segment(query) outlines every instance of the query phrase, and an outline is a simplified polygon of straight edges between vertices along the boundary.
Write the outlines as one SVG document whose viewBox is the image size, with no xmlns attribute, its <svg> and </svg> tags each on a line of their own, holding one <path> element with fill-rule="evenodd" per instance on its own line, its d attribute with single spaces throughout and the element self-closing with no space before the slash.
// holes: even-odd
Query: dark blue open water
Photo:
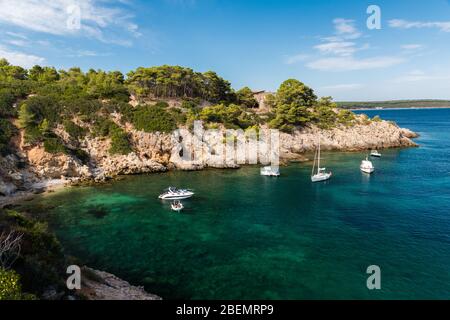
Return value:
<svg viewBox="0 0 450 320">
<path fill-rule="evenodd" d="M 310 163 L 296 164 L 282 168 L 282 177 L 275 179 L 260 177 L 258 167 L 246 167 L 239 170 L 209 170 L 198 172 L 174 172 L 130 177 L 112 184 L 93 187 L 73 188 L 42 197 L 31 205 L 53 206 L 48 219 L 68 252 L 92 267 L 109 271 L 166 298 L 249 299 L 387 299 L 450 298 L 450 109 L 428 110 L 388 110 L 368 112 L 371 116 L 377 114 L 420 133 L 419 148 L 396 150 L 382 150 L 383 157 L 374 161 L 377 171 L 369 178 L 358 170 L 363 153 L 325 153 L 326 164 L 335 174 L 328 183 L 310 184 Z M 172 213 L 167 205 L 157 200 L 158 193 L 169 185 L 194 188 L 198 196 L 185 202 L 187 209 L 181 214 Z M 369 291 L 366 286 L 366 268 L 373 264 L 381 266 L 381 291 Z"/>
</svg>

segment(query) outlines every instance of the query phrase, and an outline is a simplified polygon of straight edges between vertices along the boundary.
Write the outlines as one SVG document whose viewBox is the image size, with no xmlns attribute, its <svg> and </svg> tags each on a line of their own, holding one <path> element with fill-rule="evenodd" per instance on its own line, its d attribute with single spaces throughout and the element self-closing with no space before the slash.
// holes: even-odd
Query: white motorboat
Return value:
<svg viewBox="0 0 450 320">
<path fill-rule="evenodd" d="M 179 201 L 174 201 L 171 205 L 171 209 L 174 211 L 179 212 L 183 210 L 184 209 L 184 205 Z"/>
<path fill-rule="evenodd" d="M 318 147 L 317 149 L 314 160 L 311 177 L 311 181 L 314 182 L 318 182 L 325 181 L 331 178 L 332 174 L 332 172 L 326 172 L 326 168 L 324 168 L 320 167 L 320 160 L 321 152 L 320 141 L 320 137 L 319 139 Z M 317 170 L 315 173 L 316 166 Z M 317 163 L 317 167 L 316 164 L 316 162 Z"/>
<path fill-rule="evenodd" d="M 191 197 L 195 194 L 192 190 L 184 189 L 178 189 L 174 187 L 168 187 L 160 196 L 159 194 L 159 199 L 166 200 L 179 200 L 186 199 Z"/>
<path fill-rule="evenodd" d="M 370 154 L 371 157 L 381 157 L 382 155 L 376 150 L 372 150 Z"/>
<path fill-rule="evenodd" d="M 375 167 L 374 167 L 372 162 L 369 159 L 368 161 L 368 157 L 366 157 L 366 159 L 362 161 L 361 165 L 360 166 L 361 171 L 365 173 L 370 174 L 374 172 L 375 171 Z"/>
<path fill-rule="evenodd" d="M 263 176 L 272 176 L 276 177 L 280 176 L 280 172 L 279 168 L 274 168 L 270 166 L 267 166 L 260 169 L 260 174 Z"/>
</svg>

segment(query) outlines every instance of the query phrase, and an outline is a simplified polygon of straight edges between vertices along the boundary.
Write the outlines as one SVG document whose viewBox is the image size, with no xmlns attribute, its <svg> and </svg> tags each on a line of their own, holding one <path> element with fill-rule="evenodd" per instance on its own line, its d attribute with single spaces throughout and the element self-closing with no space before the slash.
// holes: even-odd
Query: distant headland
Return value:
<svg viewBox="0 0 450 320">
<path fill-rule="evenodd" d="M 450 100 L 420 99 L 422 100 L 401 100 L 381 101 L 359 102 L 336 102 L 337 106 L 343 109 L 358 110 L 383 109 L 417 109 L 440 108 L 450 108 Z"/>
</svg>

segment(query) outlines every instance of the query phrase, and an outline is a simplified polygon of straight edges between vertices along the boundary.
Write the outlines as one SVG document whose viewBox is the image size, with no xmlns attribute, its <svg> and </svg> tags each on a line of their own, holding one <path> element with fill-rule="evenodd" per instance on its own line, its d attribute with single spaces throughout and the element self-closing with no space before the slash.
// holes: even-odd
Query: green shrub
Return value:
<svg viewBox="0 0 450 320">
<path fill-rule="evenodd" d="M 67 265 L 66 259 L 63 253 L 62 248 L 55 236 L 49 232 L 46 224 L 37 221 L 28 217 L 22 213 L 7 210 L 0 213 L 0 232 L 6 227 L 19 233 L 23 234 L 20 255 L 12 267 L 19 276 L 23 291 L 39 296 L 49 287 L 54 287 L 58 290 L 64 290 L 65 269 Z M 34 297 L 29 295 L 22 295 L 20 299 L 29 299 Z M 17 286 L 13 292 L 17 293 Z"/>
<path fill-rule="evenodd" d="M 382 120 L 379 115 L 377 115 L 373 117 L 372 120 L 372 121 L 377 122 L 381 122 Z"/>
<path fill-rule="evenodd" d="M 338 118 L 338 122 L 341 124 L 348 126 L 352 125 L 354 121 L 356 118 L 354 113 L 348 110 L 343 109 L 339 111 L 337 118 Z"/>
<path fill-rule="evenodd" d="M 53 98 L 48 96 L 32 96 L 27 99 L 20 107 L 19 112 L 19 118 L 21 125 L 21 127 L 25 127 L 29 125 L 39 125 L 46 118 L 52 128 L 55 123 L 61 123 L 62 106 Z"/>
<path fill-rule="evenodd" d="M 0 91 L 0 117 L 12 117 L 16 116 L 17 112 L 17 111 L 13 106 L 13 105 L 15 101 L 15 97 L 11 92 L 7 91 Z"/>
<path fill-rule="evenodd" d="M 133 123 L 136 129 L 145 131 L 146 132 L 164 132 L 168 133 L 171 132 L 177 128 L 176 121 L 170 112 L 167 111 L 164 107 L 160 105 L 150 106 L 146 105 L 137 108 L 134 113 L 133 118 Z"/>
<path fill-rule="evenodd" d="M 87 164 L 89 162 L 90 158 L 89 154 L 85 151 L 80 149 L 69 149 L 68 152 L 69 153 L 79 159 L 83 164 Z"/>
<path fill-rule="evenodd" d="M 65 98 L 62 103 L 64 104 L 66 113 L 69 115 L 83 115 L 89 118 L 96 114 L 102 108 L 102 104 L 97 100 L 90 99 L 87 97 L 78 97 L 74 99 L 69 98 Z"/>
<path fill-rule="evenodd" d="M 97 117 L 94 121 L 93 132 L 94 136 L 102 137 L 106 137 L 110 135 L 110 134 L 117 126 L 112 120 L 105 117 L 99 116 L 101 117 Z"/>
<path fill-rule="evenodd" d="M 0 268 L 0 300 L 20 300 L 22 297 L 22 292 L 20 282 L 20 276 L 13 270 L 7 270 Z"/>
<path fill-rule="evenodd" d="M 11 122 L 6 119 L 0 118 L 0 154 L 3 155 L 7 154 L 9 151 L 9 147 L 10 140 L 17 132 L 16 128 L 15 127 Z"/>
<path fill-rule="evenodd" d="M 33 144 L 40 142 L 44 139 L 44 138 L 38 126 L 33 126 L 35 125 L 31 126 L 27 126 L 29 127 L 25 128 L 25 132 L 24 139 L 26 143 Z"/>
<path fill-rule="evenodd" d="M 183 125 L 186 123 L 187 119 L 187 118 L 186 114 L 181 111 L 180 109 L 176 108 L 171 108 L 173 109 L 169 109 L 168 111 L 171 115 L 178 125 Z"/>
<path fill-rule="evenodd" d="M 67 149 L 58 137 L 46 137 L 44 141 L 44 148 L 46 152 L 54 154 L 59 153 L 67 153 Z"/>
<path fill-rule="evenodd" d="M 133 151 L 130 145 L 129 139 L 127 133 L 123 130 L 121 128 L 117 128 L 112 131 L 111 136 L 111 145 L 109 150 L 110 154 L 114 155 L 118 154 L 122 155 L 126 155 L 132 152 Z"/>
<path fill-rule="evenodd" d="M 195 109 L 199 107 L 197 106 L 201 103 L 197 103 L 194 99 L 186 99 L 182 101 L 181 108 L 188 110 Z"/>
<path fill-rule="evenodd" d="M 122 115 L 121 122 L 123 123 L 128 122 L 132 122 L 134 109 L 128 102 L 126 102 L 115 100 L 110 100 L 104 104 L 105 109 L 106 109 L 109 114 L 114 113 L 114 112 L 119 113 Z"/>
<path fill-rule="evenodd" d="M 86 134 L 87 130 L 77 125 L 73 122 L 69 120 L 65 120 L 63 123 L 65 130 L 70 136 L 73 139 L 77 140 L 83 138 Z"/>
</svg>

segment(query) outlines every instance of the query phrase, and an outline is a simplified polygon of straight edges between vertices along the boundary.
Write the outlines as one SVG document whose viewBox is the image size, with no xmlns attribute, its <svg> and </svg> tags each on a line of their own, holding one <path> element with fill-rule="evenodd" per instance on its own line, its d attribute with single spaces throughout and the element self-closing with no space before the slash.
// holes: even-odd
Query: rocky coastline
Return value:
<svg viewBox="0 0 450 320">
<path fill-rule="evenodd" d="M 174 151 L 175 145 L 172 135 L 164 133 L 147 133 L 128 127 L 127 131 L 133 146 L 134 152 L 124 155 L 111 156 L 108 152 L 110 143 L 107 139 L 85 137 L 80 143 L 81 148 L 89 155 L 89 162 L 84 164 L 76 157 L 62 153 L 58 154 L 52 154 L 45 152 L 43 146 L 39 145 L 31 147 L 18 143 L 15 152 L 5 157 L 0 157 L 0 207 L 26 199 L 34 194 L 68 185 L 77 184 L 83 182 L 103 182 L 121 175 L 163 172 L 170 170 L 200 170 L 207 167 L 224 168 L 237 168 L 237 165 L 217 164 L 212 165 L 205 161 L 197 165 L 187 164 Z M 320 136 L 322 149 L 332 151 L 358 151 L 376 149 L 416 147 L 417 145 L 412 139 L 419 135 L 407 129 L 398 127 L 395 123 L 387 121 L 372 122 L 366 123 L 360 123 L 350 127 L 343 126 L 325 130 L 312 126 L 296 130 L 292 133 L 280 133 L 280 159 L 283 164 L 292 161 L 309 161 L 305 155 L 315 150 L 317 143 L 317 137 Z"/>
</svg>

